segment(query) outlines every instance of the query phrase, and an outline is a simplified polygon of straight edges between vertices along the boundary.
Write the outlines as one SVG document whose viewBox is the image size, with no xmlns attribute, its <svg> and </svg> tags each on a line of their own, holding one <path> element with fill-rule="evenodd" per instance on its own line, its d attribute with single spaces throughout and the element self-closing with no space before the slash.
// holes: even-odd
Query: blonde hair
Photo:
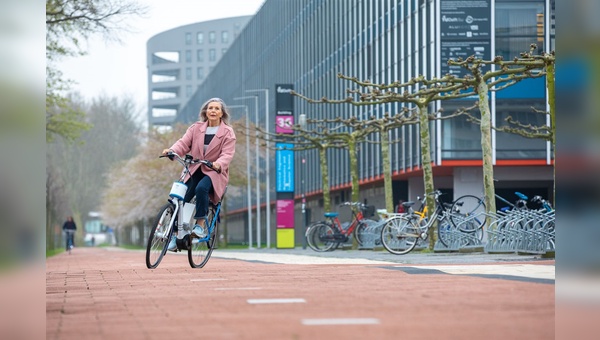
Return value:
<svg viewBox="0 0 600 340">
<path fill-rule="evenodd" d="M 222 99 L 216 97 L 208 100 L 203 104 L 199 114 L 199 118 L 201 122 L 207 121 L 208 119 L 206 112 L 208 107 L 209 103 L 213 102 L 217 102 L 221 104 L 221 110 L 223 114 L 221 118 L 222 122 L 228 125 L 229 125 L 229 118 L 230 116 L 227 108 L 226 105 Z"/>
</svg>

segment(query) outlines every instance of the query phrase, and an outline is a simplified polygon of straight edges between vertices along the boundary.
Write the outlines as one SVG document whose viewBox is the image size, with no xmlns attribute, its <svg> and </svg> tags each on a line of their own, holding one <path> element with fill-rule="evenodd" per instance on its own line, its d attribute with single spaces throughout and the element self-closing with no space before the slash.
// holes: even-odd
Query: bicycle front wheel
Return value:
<svg viewBox="0 0 600 340">
<path fill-rule="evenodd" d="M 166 252 L 170 234 L 168 230 L 168 226 L 173 218 L 174 206 L 169 203 L 162 207 L 158 214 L 153 227 L 148 238 L 146 256 L 146 262 L 147 268 L 152 269 L 156 268 L 160 263 Z"/>
<path fill-rule="evenodd" d="M 329 251 L 334 249 L 337 244 L 334 240 L 335 231 L 331 225 L 327 223 L 323 222 L 317 222 L 308 227 L 306 234 L 307 242 L 310 248 L 318 252 L 324 252 Z"/>
<path fill-rule="evenodd" d="M 400 255 L 406 254 L 413 250 L 415 247 L 419 238 L 420 232 L 420 228 L 412 221 L 402 216 L 396 216 L 388 220 L 383 227 L 381 231 L 381 242 L 386 250 L 393 254 Z"/>
<path fill-rule="evenodd" d="M 189 263 L 192 268 L 202 268 L 208 262 L 217 242 L 218 226 L 218 216 L 215 216 L 215 212 L 214 207 L 210 206 L 208 210 L 207 219 L 207 225 L 209 226 L 214 224 L 212 231 L 210 231 L 208 238 L 199 239 L 190 235 L 189 240 L 190 244 L 188 244 L 188 257 Z"/>
<path fill-rule="evenodd" d="M 482 198 L 472 195 L 464 195 L 455 200 L 452 205 L 449 217 L 452 224 L 461 231 L 464 232 L 470 233 L 482 228 L 485 223 L 486 217 L 486 208 L 485 203 Z"/>
</svg>

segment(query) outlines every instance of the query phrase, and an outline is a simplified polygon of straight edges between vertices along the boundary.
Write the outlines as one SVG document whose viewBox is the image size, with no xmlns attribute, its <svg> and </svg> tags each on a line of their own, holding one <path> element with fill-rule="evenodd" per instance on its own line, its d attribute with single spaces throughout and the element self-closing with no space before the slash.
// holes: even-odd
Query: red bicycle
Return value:
<svg viewBox="0 0 600 340">
<path fill-rule="evenodd" d="M 346 202 L 339 205 L 342 206 L 350 206 L 352 211 L 353 219 L 351 222 L 341 223 L 338 217 L 340 215 L 336 212 L 325 212 L 325 221 L 319 221 L 312 224 L 308 227 L 305 235 L 310 248 L 319 252 L 331 251 L 337 249 L 340 244 L 348 242 L 351 236 L 355 238 L 360 246 L 363 242 L 363 236 L 368 226 L 364 218 L 365 214 L 369 212 L 373 213 L 374 207 L 368 206 L 359 202 Z"/>
</svg>

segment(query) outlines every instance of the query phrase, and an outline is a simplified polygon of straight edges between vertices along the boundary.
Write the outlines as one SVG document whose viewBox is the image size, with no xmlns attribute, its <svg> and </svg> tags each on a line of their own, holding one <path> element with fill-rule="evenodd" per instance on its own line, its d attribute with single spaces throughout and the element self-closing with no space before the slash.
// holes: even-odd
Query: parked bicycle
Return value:
<svg viewBox="0 0 600 340">
<path fill-rule="evenodd" d="M 457 242 L 466 245 L 477 240 L 481 240 L 483 234 L 477 233 L 461 233 L 457 231 L 450 220 L 452 213 L 453 203 L 440 202 L 441 191 L 437 190 L 427 195 L 434 195 L 435 209 L 431 216 L 427 218 L 425 202 L 426 197 L 418 198 L 421 203 L 421 207 L 417 212 L 411 207 L 416 203 L 412 201 L 402 203 L 408 213 L 395 215 L 387 220 L 381 232 L 381 238 L 384 248 L 391 253 L 399 255 L 407 254 L 414 249 L 419 241 L 427 241 L 429 234 L 429 229 L 433 227 L 436 221 L 438 222 L 437 232 L 439 241 L 446 247 Z"/>
<path fill-rule="evenodd" d="M 484 198 L 473 195 L 464 195 L 455 200 L 451 210 L 454 212 L 450 217 L 452 222 L 457 228 L 463 232 L 471 232 L 484 226 L 487 214 Z M 495 193 L 495 197 L 506 205 L 498 209 L 497 213 L 502 215 L 511 211 L 524 210 L 530 210 L 527 204 L 528 197 L 520 192 L 516 191 L 515 194 L 518 198 L 514 203 Z M 552 209 L 549 203 L 539 196 L 535 196 L 531 201 L 537 203 L 542 204 L 547 211 L 551 211 Z"/>
<path fill-rule="evenodd" d="M 346 202 L 339 205 L 342 206 L 350 206 L 353 217 L 353 221 L 342 224 L 338 218 L 339 212 L 326 212 L 324 221 L 315 222 L 308 227 L 305 235 L 310 248 L 319 252 L 331 251 L 337 249 L 339 245 L 348 242 L 351 236 L 355 238 L 360 246 L 363 244 L 362 235 L 368 226 L 367 221 L 364 217 L 367 212 L 374 208 L 359 202 Z"/>
<path fill-rule="evenodd" d="M 177 233 L 177 251 L 183 251 L 187 250 L 189 263 L 192 268 L 201 268 L 208 262 L 217 242 L 216 236 L 220 219 L 221 201 L 216 204 L 209 203 L 207 219 L 207 236 L 200 239 L 191 233 L 193 224 L 191 222 L 195 207 L 195 197 L 190 203 L 184 203 L 183 199 L 188 187 L 182 182 L 189 170 L 190 165 L 199 163 L 217 172 L 211 161 L 194 159 L 191 155 L 185 155 L 185 159 L 171 152 L 164 156 L 158 156 L 161 158 L 166 157 L 177 160 L 184 168 L 178 181 L 173 182 L 167 203 L 161 208 L 148 238 L 146 257 L 146 264 L 149 269 L 157 268 L 167 251 L 169 241 L 173 233 Z"/>
</svg>

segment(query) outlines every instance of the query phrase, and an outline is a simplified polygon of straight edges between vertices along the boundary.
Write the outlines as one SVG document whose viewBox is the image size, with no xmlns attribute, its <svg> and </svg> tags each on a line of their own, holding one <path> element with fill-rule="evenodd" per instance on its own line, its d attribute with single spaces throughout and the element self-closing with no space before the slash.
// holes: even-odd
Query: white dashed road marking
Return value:
<svg viewBox="0 0 600 340">
<path fill-rule="evenodd" d="M 192 279 L 189 281 L 193 282 L 197 282 L 214 281 L 223 281 L 228 279 L 220 278 L 207 278 L 205 279 Z"/>
<path fill-rule="evenodd" d="M 249 299 L 246 301 L 250 304 L 268 304 L 287 303 L 306 303 L 305 299 L 301 298 L 273 298 L 271 299 Z"/>
<path fill-rule="evenodd" d="M 319 326 L 320 325 L 370 325 L 368 324 L 374 325 L 380 323 L 379 319 L 373 318 L 329 318 L 325 319 L 303 319 L 302 322 L 303 325 Z"/>
</svg>

